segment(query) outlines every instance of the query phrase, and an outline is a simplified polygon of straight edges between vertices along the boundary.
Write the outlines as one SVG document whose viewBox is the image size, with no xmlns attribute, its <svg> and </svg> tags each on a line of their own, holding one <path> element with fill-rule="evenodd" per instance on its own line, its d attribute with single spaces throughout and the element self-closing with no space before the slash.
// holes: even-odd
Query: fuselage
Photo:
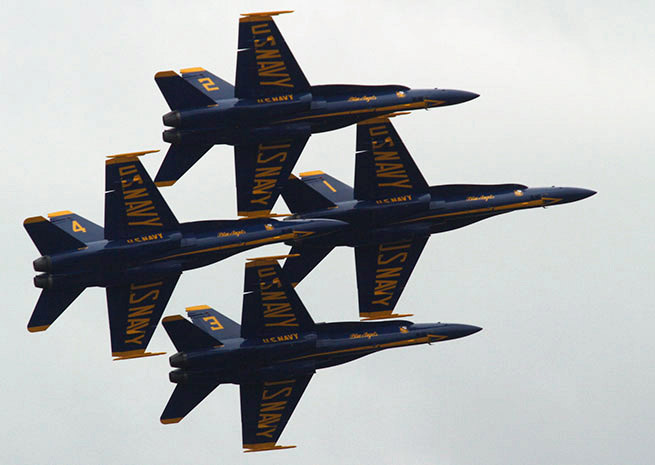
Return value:
<svg viewBox="0 0 655 465">
<path fill-rule="evenodd" d="M 502 185 L 447 185 L 430 187 L 430 193 L 418 196 L 410 194 L 384 199 L 360 201 L 356 200 L 338 203 L 336 207 L 293 215 L 291 219 L 325 218 L 339 220 L 347 223 L 351 226 L 321 239 L 321 246 L 329 245 L 345 245 L 354 246 L 405 239 L 418 235 L 425 235 L 457 229 L 487 218 L 512 211 L 567 203 L 582 199 L 594 194 L 592 190 L 564 187 L 531 188 L 518 184 L 504 184 Z M 308 237 L 307 244 L 313 241 Z"/>
<path fill-rule="evenodd" d="M 270 219 L 253 219 L 247 220 L 205 221 L 182 223 L 177 231 L 164 231 L 121 240 L 104 240 L 88 243 L 87 247 L 39 258 L 34 261 L 34 270 L 44 273 L 34 277 L 35 286 L 47 289 L 97 286 L 104 287 L 118 285 L 137 280 L 149 280 L 208 265 L 238 253 L 263 245 L 320 235 L 337 230 L 345 226 L 342 222 L 331 220 L 315 220 L 281 221 Z"/>
<path fill-rule="evenodd" d="M 299 332 L 290 328 L 288 333 L 271 337 L 239 338 L 220 341 L 223 345 L 210 349 L 178 353 L 170 357 L 171 366 L 179 369 L 170 372 L 170 380 L 175 383 L 198 383 L 215 382 L 236 384 L 263 379 L 272 379 L 311 373 L 316 370 L 342 364 L 384 349 L 436 342 L 464 337 L 479 331 L 479 327 L 467 325 L 438 323 L 434 324 L 417 324 L 403 320 L 381 322 L 345 322 L 316 324 L 314 331 Z"/>
<path fill-rule="evenodd" d="M 311 93 L 299 94 L 288 94 L 251 100 L 234 98 L 217 101 L 215 105 L 187 110 L 178 110 L 167 113 L 163 118 L 164 125 L 174 128 L 164 131 L 163 138 L 166 142 L 182 144 L 225 144 L 236 145 L 258 140 L 263 140 L 307 135 L 342 128 L 373 117 L 398 112 L 452 105 L 476 98 L 478 94 L 459 90 L 439 89 L 413 89 L 395 85 L 373 86 L 343 85 L 323 85 L 311 87 Z"/>
</svg>

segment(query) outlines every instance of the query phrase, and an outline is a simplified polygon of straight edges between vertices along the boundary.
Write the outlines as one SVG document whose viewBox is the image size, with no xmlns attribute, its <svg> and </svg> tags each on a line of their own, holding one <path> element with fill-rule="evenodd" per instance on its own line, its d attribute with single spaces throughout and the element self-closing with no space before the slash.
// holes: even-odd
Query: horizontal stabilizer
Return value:
<svg viewBox="0 0 655 465">
<path fill-rule="evenodd" d="M 25 219 L 23 225 L 32 240 L 39 251 L 43 255 L 50 255 L 86 247 L 85 243 L 58 227 L 41 216 L 38 216 Z"/>
<path fill-rule="evenodd" d="M 55 225 L 64 231 L 82 242 L 87 243 L 104 240 L 104 229 L 98 225 L 70 211 L 62 211 L 48 214 L 50 221 Z"/>
<path fill-rule="evenodd" d="M 317 191 L 309 186 L 306 181 L 296 178 L 292 174 L 281 193 L 281 194 L 290 211 L 295 214 L 301 214 L 313 211 L 322 210 L 335 207 L 336 205 Z"/>
<path fill-rule="evenodd" d="M 241 337 L 245 338 L 254 337 L 266 337 L 314 330 L 314 322 L 275 259 L 270 258 L 255 259 L 247 263 L 245 267 L 244 292 L 242 315 Z"/>
<path fill-rule="evenodd" d="M 190 169 L 213 145 L 177 144 L 172 144 L 169 149 L 155 178 L 155 184 L 159 187 L 163 187 L 172 185 Z"/>
<path fill-rule="evenodd" d="M 293 246 L 289 253 L 290 257 L 286 259 L 282 271 L 286 277 L 294 287 L 304 279 L 334 248 L 333 246 L 325 247 L 307 247 Z"/>
<path fill-rule="evenodd" d="M 198 90 L 210 97 L 215 101 L 234 98 L 234 86 L 211 73 L 211 72 L 199 67 L 180 70 L 183 79 L 194 86 Z"/>
<path fill-rule="evenodd" d="M 210 348 L 222 346 L 221 342 L 209 334 L 180 315 L 166 316 L 162 321 L 165 329 L 176 348 L 180 352 L 185 352 Z"/>
<path fill-rule="evenodd" d="M 214 384 L 178 384 L 170 398 L 160 418 L 161 424 L 170 424 L 179 422 L 217 387 L 219 383 Z"/>
<path fill-rule="evenodd" d="M 84 290 L 84 286 L 70 289 L 52 290 L 46 289 L 42 291 L 28 324 L 28 331 L 33 332 L 37 332 L 46 330 Z"/>
<path fill-rule="evenodd" d="M 357 131 L 354 197 L 359 200 L 370 200 L 390 198 L 408 195 L 420 195 L 429 193 L 429 187 L 414 161 L 387 116 L 367 120 L 357 124 Z"/>
<path fill-rule="evenodd" d="M 186 308 L 187 314 L 192 320 L 193 324 L 201 328 L 216 339 L 225 339 L 240 338 L 241 326 L 226 316 L 221 314 L 207 305 L 200 306 L 190 307 Z"/>
<path fill-rule="evenodd" d="M 174 71 L 162 71 L 155 74 L 155 80 L 160 90 L 168 104 L 171 110 L 183 110 L 195 108 L 204 107 L 215 104 L 215 101 L 210 97 L 180 76 Z"/>
<path fill-rule="evenodd" d="M 116 239 L 124 239 L 179 229 L 179 223 L 137 156 L 147 152 L 128 154 L 111 156 L 106 161 L 105 212 L 105 238 L 109 240 Z"/>
</svg>

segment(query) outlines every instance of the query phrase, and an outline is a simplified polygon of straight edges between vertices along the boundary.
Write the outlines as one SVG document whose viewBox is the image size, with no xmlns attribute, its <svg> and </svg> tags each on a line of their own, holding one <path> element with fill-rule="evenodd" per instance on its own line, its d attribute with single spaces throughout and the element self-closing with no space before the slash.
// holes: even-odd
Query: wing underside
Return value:
<svg viewBox="0 0 655 465">
<path fill-rule="evenodd" d="M 408 240 L 355 247 L 356 268 L 360 318 L 375 319 L 389 318 L 409 315 L 399 315 L 393 313 L 395 307 L 427 241 L 428 235 Z"/>
<path fill-rule="evenodd" d="M 252 452 L 287 448 L 296 446 L 278 446 L 277 442 L 313 375 L 309 375 L 287 379 L 240 385 L 240 391 L 243 447 L 246 452 Z"/>
</svg>

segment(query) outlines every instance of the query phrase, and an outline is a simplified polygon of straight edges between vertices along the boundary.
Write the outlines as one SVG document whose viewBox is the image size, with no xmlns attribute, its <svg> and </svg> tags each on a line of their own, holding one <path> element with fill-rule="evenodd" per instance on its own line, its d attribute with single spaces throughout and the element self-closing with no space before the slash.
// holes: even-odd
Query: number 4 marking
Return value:
<svg viewBox="0 0 655 465">
<path fill-rule="evenodd" d="M 78 223 L 78 222 L 74 220 L 72 223 L 72 228 L 74 232 L 82 232 L 86 233 L 87 232 L 85 228 Z"/>
</svg>

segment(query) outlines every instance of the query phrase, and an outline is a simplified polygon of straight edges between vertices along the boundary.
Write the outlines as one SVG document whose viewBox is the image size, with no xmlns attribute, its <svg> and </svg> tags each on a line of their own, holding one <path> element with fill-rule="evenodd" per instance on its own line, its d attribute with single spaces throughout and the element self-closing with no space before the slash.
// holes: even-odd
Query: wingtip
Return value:
<svg viewBox="0 0 655 465">
<path fill-rule="evenodd" d="M 50 325 L 44 325 L 40 326 L 36 326 L 30 327 L 28 325 L 28 331 L 32 333 L 45 331 L 46 330 L 48 329 Z"/>
<path fill-rule="evenodd" d="M 163 424 L 173 424 L 178 423 L 184 418 L 182 417 L 179 417 L 175 418 L 160 418 L 160 422 Z"/>
</svg>

